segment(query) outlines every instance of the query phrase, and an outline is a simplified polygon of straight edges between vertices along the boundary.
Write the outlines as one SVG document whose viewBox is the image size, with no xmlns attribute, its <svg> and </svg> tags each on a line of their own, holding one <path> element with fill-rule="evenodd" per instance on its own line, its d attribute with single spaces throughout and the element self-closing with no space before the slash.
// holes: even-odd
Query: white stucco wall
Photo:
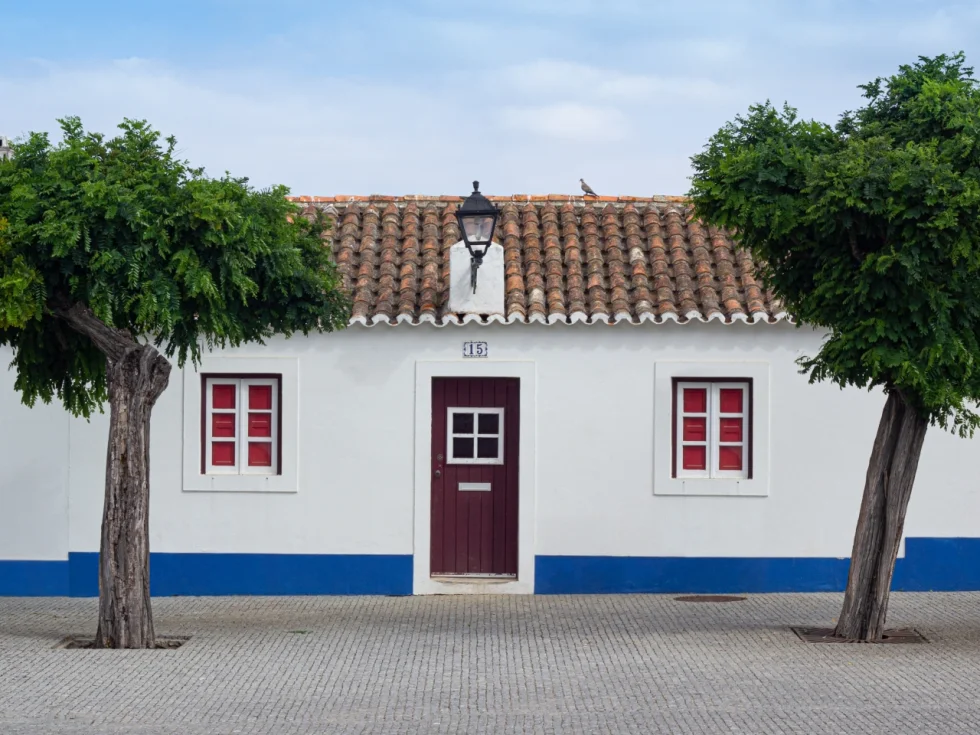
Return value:
<svg viewBox="0 0 980 735">
<path fill-rule="evenodd" d="M 68 544 L 68 473 L 69 417 L 60 407 L 39 404 L 32 409 L 22 405 L 20 395 L 14 391 L 15 373 L 4 370 L 0 374 L 0 559 L 27 560 L 62 560 L 67 558 Z M 0 360 L 5 367 L 12 360 L 9 350 L 3 348 L 0 352 Z"/>
<path fill-rule="evenodd" d="M 152 433 L 151 549 L 160 552 L 226 552 L 334 554 L 413 554 L 414 545 L 416 361 L 459 361 L 463 341 L 488 341 L 490 361 L 533 361 L 536 378 L 535 455 L 521 460 L 534 462 L 535 504 L 534 553 L 541 555 L 729 556 L 849 556 L 866 463 L 884 396 L 811 384 L 796 372 L 795 357 L 818 348 L 819 335 L 785 325 L 665 325 L 658 326 L 508 325 L 453 327 L 357 327 L 332 335 L 278 341 L 222 354 L 239 358 L 289 356 L 298 364 L 299 415 L 282 417 L 297 425 L 298 492 L 186 492 L 183 488 L 183 376 L 176 370 L 154 414 Z M 661 360 L 727 361 L 735 375 L 741 359 L 770 362 L 770 488 L 766 497 L 684 497 L 653 494 L 653 441 L 670 441 L 653 435 L 654 367 Z M 57 407 L 21 407 L 8 371 L 0 384 L 2 478 L 0 482 L 0 558 L 62 559 L 67 551 L 97 551 L 101 515 L 107 417 L 71 420 Z M 928 434 L 906 526 L 906 536 L 980 536 L 980 475 L 975 470 L 976 445 L 933 429 Z"/>
</svg>

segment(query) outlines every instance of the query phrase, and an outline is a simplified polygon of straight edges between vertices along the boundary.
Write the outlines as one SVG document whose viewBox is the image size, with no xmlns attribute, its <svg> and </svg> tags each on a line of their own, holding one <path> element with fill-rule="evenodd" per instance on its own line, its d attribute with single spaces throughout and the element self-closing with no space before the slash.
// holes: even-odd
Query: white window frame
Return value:
<svg viewBox="0 0 980 735">
<path fill-rule="evenodd" d="M 278 450 L 279 434 L 279 378 L 227 378 L 219 376 L 206 378 L 205 425 L 205 475 L 249 475 L 270 476 L 279 474 Z M 271 435 L 267 440 L 263 437 L 250 439 L 248 435 L 248 419 L 250 413 L 271 413 Z M 248 444 L 254 442 L 271 444 L 271 465 L 267 467 L 250 466 L 247 461 Z M 236 437 L 213 437 L 213 415 L 222 413 L 236 414 Z M 213 440 L 235 443 L 235 465 L 214 465 L 212 460 Z M 268 386 L 271 390 L 271 411 L 267 409 L 252 410 L 247 404 L 249 388 L 253 386 Z M 232 385 L 235 389 L 235 409 L 214 409 L 213 404 L 213 390 L 215 385 Z"/>
<path fill-rule="evenodd" d="M 300 425 L 303 419 L 299 398 L 301 379 L 298 357 L 290 355 L 275 354 L 275 346 L 254 347 L 257 353 L 229 354 L 204 352 L 201 363 L 195 370 L 190 364 L 181 371 L 183 380 L 182 413 L 183 428 L 182 439 L 182 492 L 281 493 L 294 494 L 300 491 L 302 453 L 299 438 Z M 267 375 L 278 376 L 281 382 L 277 395 L 279 406 L 277 413 L 279 435 L 277 443 L 279 475 L 235 474 L 208 474 L 202 473 L 202 405 L 206 397 L 202 375 L 217 377 L 224 375 L 252 376 Z"/>
<path fill-rule="evenodd" d="M 657 496 L 722 496 L 765 497 L 770 495 L 771 419 L 771 393 L 770 362 L 761 360 L 662 360 L 656 362 L 654 369 L 653 442 L 653 494 Z M 674 475 L 675 382 L 685 382 L 690 377 L 721 382 L 750 382 L 752 387 L 751 424 L 751 460 L 752 476 L 746 479 L 735 477 L 678 477 Z"/>
<path fill-rule="evenodd" d="M 752 413 L 750 383 L 746 381 L 700 381 L 676 381 L 674 400 L 676 404 L 675 446 L 676 478 L 706 478 L 717 479 L 730 478 L 744 480 L 749 479 Z M 683 452 L 684 446 L 706 446 L 706 466 L 704 470 L 691 470 L 683 468 Z M 683 441 L 684 418 L 706 418 L 706 438 L 704 442 Z M 706 413 L 684 412 L 683 394 L 686 389 L 704 389 L 706 393 Z M 721 442 L 719 429 L 722 418 L 739 418 L 742 422 L 742 442 Z M 722 446 L 742 446 L 741 470 L 720 470 L 720 451 Z M 720 393 L 722 389 L 729 390 L 740 390 L 742 394 L 742 413 L 722 413 L 720 407 Z"/>
<path fill-rule="evenodd" d="M 494 465 L 502 465 L 504 461 L 504 408 L 462 407 L 447 407 L 446 445 L 447 464 Z M 472 438 L 474 442 L 474 458 L 458 458 L 453 455 L 453 438 Z M 495 458 L 476 457 L 479 438 L 498 438 L 498 452 Z M 465 433 L 457 434 L 453 433 L 453 419 L 456 414 L 474 414 L 474 420 L 473 433 Z M 479 434 L 479 415 L 498 415 L 498 432 L 494 434 Z"/>
</svg>

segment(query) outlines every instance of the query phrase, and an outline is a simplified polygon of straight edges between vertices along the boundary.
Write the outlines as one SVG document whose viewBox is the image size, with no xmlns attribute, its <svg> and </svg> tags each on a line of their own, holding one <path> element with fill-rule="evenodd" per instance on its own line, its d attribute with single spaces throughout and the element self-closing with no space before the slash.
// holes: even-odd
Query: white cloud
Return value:
<svg viewBox="0 0 980 735">
<path fill-rule="evenodd" d="M 965 40 L 963 34 L 964 28 L 942 8 L 923 15 L 898 12 L 884 16 L 872 22 L 857 22 L 843 13 L 834 17 L 799 18 L 786 21 L 781 30 L 802 46 L 822 48 L 854 48 L 858 46 L 877 49 L 898 47 L 906 50 L 908 63 L 914 61 L 914 54 L 923 52 L 925 46 L 944 45 L 954 41 Z"/>
<path fill-rule="evenodd" d="M 463 109 L 457 88 L 445 81 L 387 83 L 313 75 L 271 76 L 249 69 L 194 73 L 154 61 L 131 59 L 80 68 L 47 63 L 28 77 L 0 77 L 0 97 L 5 103 L 0 126 L 6 134 L 19 135 L 31 130 L 54 130 L 56 117 L 79 114 L 87 128 L 110 133 L 123 117 L 148 119 L 161 133 L 176 135 L 181 155 L 217 176 L 225 171 L 248 176 L 257 187 L 283 182 L 301 194 L 427 194 L 462 193 L 474 178 L 484 181 L 492 193 L 577 191 L 577 179 L 585 172 L 606 183 L 607 190 L 676 193 L 686 188 L 684 164 L 673 161 L 634 169 L 630 164 L 643 158 L 642 154 L 622 158 L 608 149 L 635 129 L 630 118 L 615 106 L 557 99 L 529 105 L 507 105 L 501 92 L 481 99 L 487 109 Z"/>
<path fill-rule="evenodd" d="M 624 103 L 641 104 L 648 101 L 652 95 L 666 95 L 685 100 L 715 100 L 732 95 L 733 89 L 704 78 L 672 77 L 629 73 L 571 62 L 556 60 L 539 60 L 528 63 L 508 67 L 500 74 L 515 92 L 525 95 L 540 95 L 566 97 L 573 95 L 584 100 L 594 99 L 619 101 Z"/>
<path fill-rule="evenodd" d="M 547 105 L 517 107 L 513 106 L 504 107 L 499 114 L 503 125 L 512 130 L 577 142 L 606 143 L 617 141 L 625 137 L 628 127 L 624 116 L 618 109 L 592 106 L 576 103 L 567 102 Z"/>
<path fill-rule="evenodd" d="M 12 137 L 33 130 L 55 130 L 55 118 L 79 114 L 87 128 L 110 133 L 123 117 L 146 119 L 164 134 L 176 134 L 181 154 L 216 176 L 227 170 L 237 175 L 248 175 L 257 186 L 286 183 L 299 193 L 321 193 L 343 187 L 350 193 L 378 192 L 395 182 L 409 187 L 413 174 L 426 166 L 422 152 L 454 139 L 459 122 L 444 114 L 438 101 L 423 90 L 330 78 L 274 77 L 251 71 L 194 74 L 151 61 L 132 59 L 86 68 L 50 65 L 30 77 L 0 78 L 0 99 L 4 100 L 4 116 L 0 123 Z"/>
<path fill-rule="evenodd" d="M 165 61 L 100 58 L 98 49 L 84 52 L 95 61 L 54 63 L 17 57 L 0 69 L 0 132 L 14 136 L 32 129 L 54 130 L 56 117 L 78 113 L 88 128 L 110 133 L 122 117 L 145 118 L 164 133 L 177 135 L 182 154 L 214 175 L 228 170 L 261 186 L 282 182 L 302 194 L 464 194 L 474 178 L 493 194 L 576 192 L 582 176 L 602 194 L 683 194 L 688 188 L 689 159 L 722 124 L 755 102 L 789 100 L 804 115 L 829 121 L 861 102 L 854 86 L 914 60 L 915 56 L 965 48 L 975 66 L 980 12 L 966 4 L 896 0 L 857 4 L 846 0 L 688 0 L 682 10 L 665 0 L 503 0 L 491 9 L 470 9 L 450 0 L 397 1 L 384 13 L 352 12 L 339 26 L 313 11 L 283 15 L 262 34 L 220 37 L 220 52 L 187 54 Z"/>
</svg>

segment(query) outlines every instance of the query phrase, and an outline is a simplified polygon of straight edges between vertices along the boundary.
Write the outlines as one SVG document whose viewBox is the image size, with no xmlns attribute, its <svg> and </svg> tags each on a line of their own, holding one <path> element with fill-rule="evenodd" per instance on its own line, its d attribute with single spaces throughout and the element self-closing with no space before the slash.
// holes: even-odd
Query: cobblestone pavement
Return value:
<svg viewBox="0 0 980 735">
<path fill-rule="evenodd" d="M 53 733 L 226 734 L 237 733 L 785 733 L 980 733 L 980 594 L 893 594 L 889 622 L 919 629 L 930 643 L 909 645 L 805 644 L 789 629 L 789 625 L 830 625 L 840 606 L 841 595 L 768 595 L 730 603 L 684 603 L 662 596 L 347 598 L 155 598 L 157 633 L 192 637 L 175 651 L 96 651 L 55 649 L 63 635 L 94 633 L 95 600 L 0 598 L 0 734 Z"/>
</svg>

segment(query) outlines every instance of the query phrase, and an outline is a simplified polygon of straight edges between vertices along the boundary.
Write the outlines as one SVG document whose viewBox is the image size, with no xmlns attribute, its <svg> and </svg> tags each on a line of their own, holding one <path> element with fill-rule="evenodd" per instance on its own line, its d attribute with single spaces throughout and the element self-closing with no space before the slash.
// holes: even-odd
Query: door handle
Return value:
<svg viewBox="0 0 980 735">
<path fill-rule="evenodd" d="M 435 469 L 435 476 L 436 478 L 440 478 L 441 476 L 441 470 L 437 469 L 436 471 Z"/>
</svg>

